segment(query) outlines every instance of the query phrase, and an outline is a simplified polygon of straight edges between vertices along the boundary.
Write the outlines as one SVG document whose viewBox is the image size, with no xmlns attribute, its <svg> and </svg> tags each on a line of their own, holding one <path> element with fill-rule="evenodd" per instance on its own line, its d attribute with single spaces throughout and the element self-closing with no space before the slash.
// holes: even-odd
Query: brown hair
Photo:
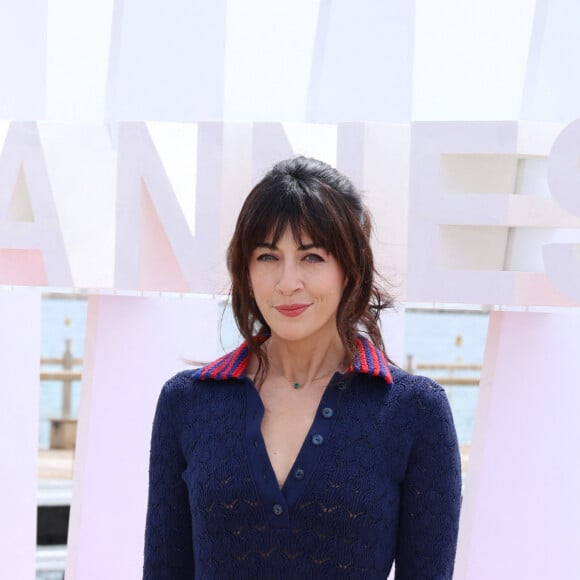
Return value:
<svg viewBox="0 0 580 580">
<path fill-rule="evenodd" d="M 260 347 L 264 335 L 269 335 L 270 330 L 251 294 L 248 265 L 255 247 L 271 236 L 275 245 L 289 225 L 297 243 L 305 231 L 315 244 L 324 248 L 336 258 L 346 276 L 346 284 L 338 307 L 336 320 L 338 332 L 351 363 L 356 353 L 355 340 L 360 331 L 366 333 L 375 345 L 385 350 L 378 323 L 381 310 L 393 306 L 393 300 L 381 284 L 375 269 L 370 240 L 372 226 L 369 212 L 351 181 L 328 164 L 312 158 L 296 157 L 277 163 L 251 191 L 242 206 L 227 253 L 227 263 L 232 282 L 231 291 L 233 313 L 240 332 L 247 343 L 250 351 L 258 359 L 257 383 L 261 382 L 268 367 L 268 362 Z"/>
</svg>

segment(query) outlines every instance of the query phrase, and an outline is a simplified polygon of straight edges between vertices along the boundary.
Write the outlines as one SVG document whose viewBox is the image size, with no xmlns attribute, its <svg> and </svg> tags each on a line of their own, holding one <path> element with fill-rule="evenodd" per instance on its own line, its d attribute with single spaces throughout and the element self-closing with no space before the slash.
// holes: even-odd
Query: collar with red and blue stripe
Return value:
<svg viewBox="0 0 580 580">
<path fill-rule="evenodd" d="M 244 375 L 250 358 L 249 348 L 245 342 L 235 350 L 224 355 L 215 361 L 201 368 L 194 371 L 193 378 L 203 380 L 226 380 L 232 378 L 239 379 Z M 356 355 L 347 372 L 353 372 L 366 374 L 377 377 L 382 377 L 388 384 L 392 385 L 393 381 L 385 354 L 379 349 L 366 337 L 360 336 L 356 340 Z"/>
</svg>

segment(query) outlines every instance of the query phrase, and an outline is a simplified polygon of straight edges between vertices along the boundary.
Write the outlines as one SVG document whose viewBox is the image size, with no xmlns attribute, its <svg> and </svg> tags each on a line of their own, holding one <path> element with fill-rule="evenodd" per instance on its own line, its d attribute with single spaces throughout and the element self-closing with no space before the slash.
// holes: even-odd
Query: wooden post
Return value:
<svg viewBox="0 0 580 580">
<path fill-rule="evenodd" d="M 71 351 L 71 339 L 65 339 L 65 349 L 62 359 L 62 395 L 61 418 L 51 418 L 50 443 L 50 449 L 74 449 L 76 439 L 77 423 L 76 419 L 71 418 L 71 392 L 73 379 L 78 379 L 78 376 L 72 372 L 75 362 L 76 362 Z M 50 373 L 41 373 L 41 377 L 48 374 Z"/>
<path fill-rule="evenodd" d="M 408 373 L 413 374 L 413 355 L 411 354 L 407 354 L 407 357 L 406 370 Z"/>
</svg>

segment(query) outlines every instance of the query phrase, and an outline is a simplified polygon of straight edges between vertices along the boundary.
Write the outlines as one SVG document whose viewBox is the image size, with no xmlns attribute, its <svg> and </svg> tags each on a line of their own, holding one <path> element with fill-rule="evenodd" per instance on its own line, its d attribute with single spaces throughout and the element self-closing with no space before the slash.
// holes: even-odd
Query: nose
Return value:
<svg viewBox="0 0 580 580">
<path fill-rule="evenodd" d="M 303 285 L 299 270 L 296 264 L 291 260 L 286 260 L 281 263 L 280 275 L 276 285 L 276 291 L 283 295 L 288 296 L 303 288 Z"/>
</svg>

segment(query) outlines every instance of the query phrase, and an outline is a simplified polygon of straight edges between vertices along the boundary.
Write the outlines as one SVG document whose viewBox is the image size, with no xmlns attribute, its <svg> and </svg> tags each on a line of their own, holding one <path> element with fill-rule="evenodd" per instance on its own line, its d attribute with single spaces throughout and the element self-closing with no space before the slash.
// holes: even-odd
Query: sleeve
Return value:
<svg viewBox="0 0 580 580">
<path fill-rule="evenodd" d="M 158 401 L 153 424 L 150 451 L 149 484 L 145 537 L 143 580 L 160 580 L 164 579 L 179 580 L 192 579 L 194 575 L 193 553 L 191 527 L 191 516 L 187 488 L 181 477 L 186 465 L 175 431 L 176 418 L 170 406 L 169 383 L 164 386 Z"/>
<path fill-rule="evenodd" d="M 437 384 L 429 381 L 428 397 L 417 400 L 418 416 L 423 418 L 423 424 L 419 429 L 410 454 L 407 470 L 401 489 L 397 546 L 395 565 L 395 580 L 452 580 L 457 542 L 461 496 L 461 467 L 457 437 L 450 408 L 445 391 Z"/>
</svg>

